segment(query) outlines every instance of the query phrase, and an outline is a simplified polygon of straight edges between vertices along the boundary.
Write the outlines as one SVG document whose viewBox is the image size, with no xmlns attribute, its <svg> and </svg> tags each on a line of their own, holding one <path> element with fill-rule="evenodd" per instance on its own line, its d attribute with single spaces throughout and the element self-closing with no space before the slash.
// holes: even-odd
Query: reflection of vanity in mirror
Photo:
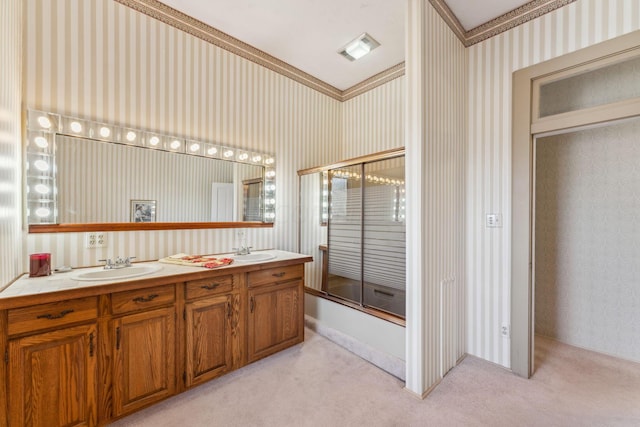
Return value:
<svg viewBox="0 0 640 427">
<path fill-rule="evenodd" d="M 27 182 L 27 217 L 31 232 L 82 231 L 97 227 L 101 230 L 163 229 L 271 226 L 275 216 L 275 176 L 273 156 L 161 135 L 149 132 L 34 111 L 28 112 L 27 168 L 25 173 Z"/>
<path fill-rule="evenodd" d="M 400 324 L 404 323 L 406 278 L 405 273 L 405 214 L 404 149 L 396 149 L 329 165 L 298 171 L 300 182 L 300 237 L 299 252 L 313 256 L 314 261 L 305 265 L 305 292 L 341 303 Z"/>
</svg>

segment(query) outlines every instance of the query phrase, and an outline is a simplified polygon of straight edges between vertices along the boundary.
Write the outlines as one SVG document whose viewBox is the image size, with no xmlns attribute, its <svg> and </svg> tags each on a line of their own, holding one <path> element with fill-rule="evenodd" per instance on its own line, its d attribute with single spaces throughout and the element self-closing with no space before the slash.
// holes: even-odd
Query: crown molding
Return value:
<svg viewBox="0 0 640 427">
<path fill-rule="evenodd" d="M 369 78 L 343 91 L 275 57 L 200 21 L 166 5 L 157 0 L 114 0 L 114 1 L 203 40 L 291 79 L 341 102 L 346 101 L 382 85 L 405 74 L 405 62 L 400 63 Z M 501 16 L 466 32 L 444 0 L 428 0 L 465 47 L 473 45 L 576 1 L 577 0 L 534 0 Z"/>
<path fill-rule="evenodd" d="M 466 47 L 479 43 L 494 36 L 507 31 L 518 26 L 576 1 L 577 0 L 534 0 L 492 20 L 470 30 L 466 32 L 447 4 L 446 6 L 445 0 L 429 0 L 432 5 L 464 45 Z"/>
</svg>

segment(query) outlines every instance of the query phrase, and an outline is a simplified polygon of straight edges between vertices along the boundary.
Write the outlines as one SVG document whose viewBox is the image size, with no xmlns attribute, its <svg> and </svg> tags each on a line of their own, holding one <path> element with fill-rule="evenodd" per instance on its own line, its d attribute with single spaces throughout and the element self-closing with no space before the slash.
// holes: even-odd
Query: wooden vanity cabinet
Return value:
<svg viewBox="0 0 640 427">
<path fill-rule="evenodd" d="M 114 314 L 126 313 L 112 319 L 110 328 L 113 359 L 113 381 L 112 385 L 113 407 L 113 416 L 118 417 L 170 396 L 176 392 L 176 334 L 175 285 L 124 292 L 112 295 L 112 310 Z"/>
<path fill-rule="evenodd" d="M 251 362 L 270 355 L 304 340 L 303 272 L 303 264 L 248 273 L 248 297 L 249 301 L 248 328 L 248 361 Z"/>
<path fill-rule="evenodd" d="M 97 326 L 96 322 L 97 308 L 96 298 L 84 298 L 57 303 L 43 304 L 22 308 L 8 310 L 8 323 L 9 339 L 6 360 L 8 367 L 8 426 L 93 426 L 97 424 L 98 415 L 97 406 Z"/>
<path fill-rule="evenodd" d="M 281 262 L 278 266 L 250 265 L 203 274 L 186 275 L 176 282 L 160 279 L 149 282 L 124 282 L 93 289 L 89 287 L 53 295 L 40 294 L 18 300 L 18 304 L 0 300 L 0 350 L 5 351 L 5 362 L 0 368 L 0 426 L 100 426 L 194 386 L 198 385 L 304 340 L 303 286 L 305 257 L 293 263 Z"/>
<path fill-rule="evenodd" d="M 235 327 L 238 314 L 233 303 L 235 299 L 234 285 L 239 279 L 231 274 L 210 279 L 193 281 L 185 283 L 185 293 L 186 299 L 184 311 L 185 329 L 185 370 L 183 378 L 187 388 L 205 382 L 228 372 L 233 369 L 232 337 L 236 334 Z"/>
</svg>

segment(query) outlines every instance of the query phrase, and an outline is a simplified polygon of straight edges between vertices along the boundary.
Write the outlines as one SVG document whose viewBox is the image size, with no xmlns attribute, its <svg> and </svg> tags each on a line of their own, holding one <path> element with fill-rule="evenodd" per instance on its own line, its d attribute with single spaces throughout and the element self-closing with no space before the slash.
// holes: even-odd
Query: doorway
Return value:
<svg viewBox="0 0 640 427">
<path fill-rule="evenodd" d="M 640 116 L 640 95 L 636 89 L 640 87 L 640 31 L 515 72 L 514 74 L 513 101 L 512 231 L 511 321 L 512 327 L 511 352 L 511 368 L 517 374 L 529 378 L 534 372 L 535 326 L 535 293 L 537 284 L 536 271 L 539 275 L 543 270 L 537 268 L 537 256 L 543 256 L 537 237 L 538 228 L 553 228 L 553 224 L 537 224 L 536 192 L 538 180 L 536 155 L 548 155 L 537 148 L 555 143 L 557 148 L 563 139 L 572 139 L 581 133 L 608 132 L 623 120 Z M 587 229 L 583 234 L 587 240 L 594 234 Z M 567 264 L 562 264 L 562 274 L 567 274 Z M 548 234 L 554 238 L 559 234 L 552 231 Z M 559 197 L 552 190 L 549 197 Z M 579 252 L 574 246 L 571 256 Z M 606 157 L 608 152 L 595 156 Z M 586 325 L 573 319 L 577 325 Z M 561 174 L 567 172 L 560 167 Z M 556 253 L 555 264 L 559 260 Z"/>
</svg>

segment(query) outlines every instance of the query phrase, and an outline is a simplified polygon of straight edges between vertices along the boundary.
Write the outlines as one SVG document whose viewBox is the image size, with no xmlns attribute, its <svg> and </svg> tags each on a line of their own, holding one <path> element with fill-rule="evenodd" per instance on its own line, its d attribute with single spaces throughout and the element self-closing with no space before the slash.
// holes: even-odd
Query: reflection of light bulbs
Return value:
<svg viewBox="0 0 640 427">
<path fill-rule="evenodd" d="M 248 159 L 249 155 L 247 153 L 243 153 L 238 156 L 239 161 L 240 160 L 243 161 Z"/>
<path fill-rule="evenodd" d="M 207 152 L 208 155 L 215 155 L 217 152 L 218 150 L 216 149 L 218 148 L 212 147 L 208 149 Z"/>
<path fill-rule="evenodd" d="M 176 149 L 177 149 L 181 146 L 181 142 L 177 140 L 173 140 L 170 145 L 171 148 L 175 150 Z"/>
<path fill-rule="evenodd" d="M 99 132 L 101 137 L 106 138 L 107 138 L 110 136 L 111 132 L 111 130 L 107 127 L 101 127 Z"/>
<path fill-rule="evenodd" d="M 224 157 L 228 157 L 226 158 L 233 156 L 234 152 L 231 150 L 227 150 L 223 153 Z"/>
<path fill-rule="evenodd" d="M 40 116 L 37 120 L 39 125 L 43 128 L 48 129 L 50 128 L 52 124 L 48 117 L 44 116 Z"/>
<path fill-rule="evenodd" d="M 75 133 L 80 133 L 82 130 L 82 125 L 78 122 L 75 121 L 70 123 L 70 129 Z"/>
<path fill-rule="evenodd" d="M 275 177 L 275 171 L 272 170 L 267 172 L 266 171 L 265 175 L 267 178 L 271 178 Z"/>
<path fill-rule="evenodd" d="M 193 143 L 190 147 L 190 151 L 193 152 L 195 152 L 199 150 L 200 146 L 198 143 Z"/>
<path fill-rule="evenodd" d="M 254 162 L 260 162 L 262 159 L 263 158 L 259 155 L 257 155 L 252 158 L 253 163 Z"/>
<path fill-rule="evenodd" d="M 42 218 L 45 217 L 49 216 L 51 212 L 49 208 L 48 208 L 40 207 L 42 208 L 38 208 L 35 212 L 37 216 Z"/>
<path fill-rule="evenodd" d="M 150 145 L 154 146 L 158 144 L 159 142 L 159 138 L 156 136 L 152 136 L 149 141 Z"/>
<path fill-rule="evenodd" d="M 44 172 L 49 170 L 49 165 L 46 161 L 42 160 L 37 160 L 34 162 L 34 166 L 39 170 Z"/>
<path fill-rule="evenodd" d="M 265 161 L 265 163 L 269 165 L 274 163 L 274 159 L 272 158 L 267 158 Z"/>
<path fill-rule="evenodd" d="M 47 148 L 49 144 L 46 138 L 42 137 L 43 136 L 39 136 L 35 138 L 34 141 L 37 146 L 41 148 Z"/>
<path fill-rule="evenodd" d="M 47 185 L 43 184 L 37 184 L 34 188 L 36 192 L 40 193 L 41 194 L 48 194 L 50 191 L 50 189 Z"/>
<path fill-rule="evenodd" d="M 132 131 L 128 131 L 126 135 L 126 139 L 130 142 L 133 142 L 136 138 L 136 133 Z"/>
</svg>

